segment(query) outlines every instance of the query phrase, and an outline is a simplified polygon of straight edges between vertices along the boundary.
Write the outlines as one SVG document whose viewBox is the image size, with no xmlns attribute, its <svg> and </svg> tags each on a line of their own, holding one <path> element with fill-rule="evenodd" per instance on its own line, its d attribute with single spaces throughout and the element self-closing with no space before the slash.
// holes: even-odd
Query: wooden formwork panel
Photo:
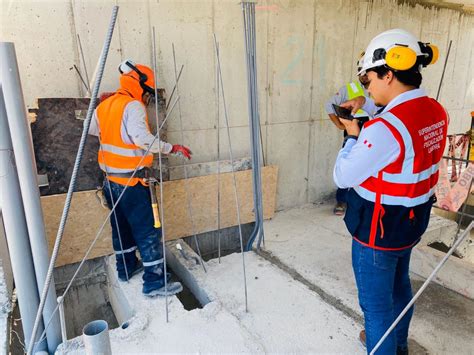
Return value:
<svg viewBox="0 0 474 355">
<path fill-rule="evenodd" d="M 109 209 L 102 207 L 96 195 L 96 191 L 82 191 L 74 193 L 57 260 L 56 266 L 74 263 L 82 260 L 88 248 L 110 211 Z M 66 193 L 41 197 L 43 211 L 46 231 L 50 253 L 52 252 L 58 229 L 66 197 Z M 111 233 L 110 223 L 107 221 L 104 230 L 97 241 L 88 258 L 89 259 L 113 253 L 112 245 L 110 237 Z"/>
<path fill-rule="evenodd" d="M 194 226 L 194 233 L 198 234 L 210 231 L 217 230 L 218 216 L 218 176 L 220 180 L 220 227 L 224 228 L 237 225 L 237 214 L 232 173 L 218 174 L 166 182 L 163 185 L 165 210 L 164 218 L 166 239 L 171 240 L 193 235 L 193 230 L 187 200 L 187 195 L 191 203 Z M 253 191 L 251 170 L 235 172 L 240 212 L 241 224 L 251 222 L 255 220 L 253 209 Z M 278 166 L 266 166 L 262 170 L 263 206 L 265 219 L 273 218 L 275 209 Z M 158 197 L 161 189 L 157 188 Z"/>
<path fill-rule="evenodd" d="M 220 179 L 220 221 L 221 229 L 237 225 L 237 216 L 232 174 L 224 173 L 219 176 L 215 174 L 181 180 L 168 181 L 163 184 L 164 195 L 165 215 L 164 219 L 166 239 L 171 240 L 215 230 L 217 229 L 218 185 Z M 71 202 L 71 206 L 62 241 L 56 266 L 74 263 L 81 261 L 108 214 L 109 210 L 102 207 L 94 191 L 82 191 L 74 194 Z M 51 251 L 55 240 L 65 200 L 67 194 L 60 194 L 41 197 L 48 243 Z M 253 209 L 253 194 L 251 170 L 235 172 L 240 210 L 241 223 L 248 223 L 255 220 Z M 267 166 L 262 169 L 262 179 L 264 218 L 268 219 L 273 217 L 275 209 L 278 166 Z M 97 241 L 88 258 L 93 258 L 113 253 L 110 237 L 111 233 L 110 223 L 107 221 L 103 232 Z M 189 216 L 188 199 L 191 203 L 194 226 L 194 230 Z M 157 186 L 158 198 L 161 189 Z"/>
</svg>

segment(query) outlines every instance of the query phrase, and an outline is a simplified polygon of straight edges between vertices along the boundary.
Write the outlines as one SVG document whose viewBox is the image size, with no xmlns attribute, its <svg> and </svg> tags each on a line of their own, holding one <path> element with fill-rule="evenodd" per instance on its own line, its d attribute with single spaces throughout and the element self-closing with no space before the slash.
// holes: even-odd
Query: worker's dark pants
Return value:
<svg viewBox="0 0 474 355">
<path fill-rule="evenodd" d="M 338 188 L 336 192 L 336 201 L 339 203 L 346 203 L 347 201 L 347 197 L 348 189 L 346 188 Z"/>
<path fill-rule="evenodd" d="M 143 282 L 144 280 L 144 290 L 158 289 L 164 286 L 163 260 L 163 254 L 161 238 L 161 228 L 158 229 L 154 228 L 154 221 L 151 203 L 149 188 L 139 183 L 137 185 L 128 187 L 125 191 L 110 219 L 112 230 L 112 237 L 113 247 L 116 254 L 116 262 L 118 274 L 121 279 L 126 279 L 125 266 L 130 277 L 137 265 L 136 249 L 138 248 L 143 263 L 144 269 Z M 111 189 L 113 201 L 116 202 L 126 186 L 105 180 L 103 189 L 107 202 L 110 208 L 112 207 L 112 200 L 110 194 Z M 126 267 L 124 264 L 125 259 Z"/>
<path fill-rule="evenodd" d="M 352 263 L 358 290 L 359 303 L 364 314 L 366 335 L 367 353 L 371 351 L 387 330 L 412 298 L 412 291 L 409 276 L 409 265 L 411 253 L 411 248 L 399 251 L 388 251 L 376 250 L 365 246 L 353 239 L 352 252 Z M 395 354 L 397 348 L 407 349 L 408 328 L 413 312 L 413 306 L 385 340 L 375 354 Z"/>
</svg>

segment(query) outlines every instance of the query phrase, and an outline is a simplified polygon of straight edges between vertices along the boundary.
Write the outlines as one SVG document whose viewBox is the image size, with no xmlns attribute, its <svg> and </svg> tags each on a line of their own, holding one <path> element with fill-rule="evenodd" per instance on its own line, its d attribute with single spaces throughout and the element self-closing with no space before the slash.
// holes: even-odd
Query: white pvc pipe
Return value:
<svg viewBox="0 0 474 355">
<path fill-rule="evenodd" d="M 64 298 L 63 296 L 59 296 L 57 299 L 58 304 L 59 308 L 59 312 L 60 322 L 61 329 L 62 343 L 65 344 L 67 340 L 67 335 L 65 318 L 64 305 Z"/>
<path fill-rule="evenodd" d="M 36 285 L 36 279 L 23 205 L 13 152 L 12 144 L 8 125 L 1 83 L 0 84 L 0 205 L 2 208 L 3 219 L 11 262 L 19 304 L 25 341 L 25 345 L 27 346 L 32 333 L 35 317 L 39 304 L 39 294 Z M 46 350 L 46 342 L 44 342 L 37 348 L 40 350 Z M 41 332 L 43 329 L 43 324 L 41 321 Z"/>
<path fill-rule="evenodd" d="M 2 86 L 5 105 L 15 158 L 28 231 L 36 276 L 38 290 L 42 290 L 46 279 L 49 262 L 48 247 L 44 225 L 37 178 L 36 166 L 33 147 L 20 80 L 14 44 L 9 42 L 0 42 L 0 82 Z M 51 321 L 46 333 L 49 352 L 54 353 L 60 342 L 59 316 L 52 316 L 56 305 L 56 292 L 52 281 L 42 314 L 44 323 Z"/>
<path fill-rule="evenodd" d="M 108 330 L 109 330 L 107 322 L 103 320 L 97 320 L 87 324 L 83 329 L 83 341 L 85 346 L 85 350 L 87 355 L 112 355 L 110 340 Z"/>
</svg>

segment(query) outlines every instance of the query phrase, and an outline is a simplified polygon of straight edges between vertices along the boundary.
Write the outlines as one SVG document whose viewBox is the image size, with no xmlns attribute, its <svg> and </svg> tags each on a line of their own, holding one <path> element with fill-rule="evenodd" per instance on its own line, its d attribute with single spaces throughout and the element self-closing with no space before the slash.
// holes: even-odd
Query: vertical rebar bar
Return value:
<svg viewBox="0 0 474 355">
<path fill-rule="evenodd" d="M 85 61 L 84 54 L 80 38 L 79 34 L 77 34 L 77 37 L 80 54 L 82 59 L 82 63 L 84 68 L 85 78 L 87 82 L 86 89 L 87 90 L 89 95 L 91 95 L 91 92 L 89 79 L 87 70 L 87 66 Z"/>
<path fill-rule="evenodd" d="M 450 52 L 452 41 L 451 39 L 448 46 L 448 48 L 447 53 L 444 64 L 442 74 L 438 88 L 436 99 L 438 101 L 442 85 L 446 68 Z"/>
<path fill-rule="evenodd" d="M 219 265 L 221 262 L 221 218 L 220 220 L 221 215 L 220 211 L 221 201 L 220 178 L 220 158 L 221 160 L 220 151 L 220 95 L 219 74 L 216 65 L 216 99 L 217 103 L 216 107 L 217 121 L 216 128 L 217 126 L 217 227 L 218 249 L 218 259 Z M 219 52 L 219 46 L 217 45 L 216 51 Z"/>
<path fill-rule="evenodd" d="M 236 206 L 240 245 L 241 246 L 242 262 L 244 283 L 245 303 L 245 311 L 248 312 L 248 304 L 247 283 L 246 279 L 245 256 L 241 224 L 240 211 L 240 206 L 238 194 L 237 189 L 237 184 L 235 174 L 233 152 L 232 148 L 229 123 L 226 104 L 225 97 L 220 59 L 220 55 L 218 51 L 218 45 L 215 33 L 214 36 L 214 41 L 216 53 L 220 84 L 222 95 L 224 114 L 226 125 L 228 139 L 229 149 L 229 154 L 231 162 L 231 170 L 232 174 L 234 191 Z"/>
<path fill-rule="evenodd" d="M 165 236 L 166 236 L 165 231 L 164 208 L 163 187 L 162 159 L 161 146 L 161 126 L 157 124 L 157 136 L 160 143 L 159 144 L 158 157 L 159 155 L 159 174 L 160 196 L 160 208 L 161 226 L 162 238 L 163 260 L 164 271 L 165 289 L 165 302 L 166 322 L 169 322 L 168 295 L 167 264 L 166 259 Z M 152 32 L 153 61 L 153 71 L 156 79 L 156 49 L 155 28 L 153 25 Z M 158 93 L 155 84 L 155 114 L 158 118 Z"/>
<path fill-rule="evenodd" d="M 189 188 L 189 184 L 187 170 L 187 164 L 186 159 L 187 158 L 183 157 L 183 166 L 184 176 L 185 182 L 184 182 L 186 198 L 186 202 L 191 223 L 193 238 L 199 258 L 200 263 L 205 273 L 207 273 L 202 257 L 196 233 L 195 223 L 194 222 L 193 213 Z M 179 92 L 178 77 L 176 60 L 174 44 L 173 42 L 172 46 L 174 70 L 176 85 L 175 84 L 177 96 L 179 96 Z M 184 132 L 182 120 L 182 114 L 180 102 L 179 101 L 178 106 L 179 123 L 181 136 L 181 144 L 185 145 L 184 144 Z"/>
<path fill-rule="evenodd" d="M 248 107 L 250 134 L 250 144 L 253 170 L 252 174 L 255 220 L 255 226 L 249 239 L 246 249 L 250 250 L 255 239 L 258 237 L 257 248 L 258 250 L 264 235 L 263 230 L 263 211 L 261 177 L 260 143 L 263 147 L 260 129 L 258 99 L 257 70 L 256 59 L 256 39 L 255 16 L 255 3 L 243 1 L 242 3 L 244 34 L 244 40 L 246 53 L 247 79 Z"/>
<path fill-rule="evenodd" d="M 57 258 L 71 202 L 76 183 L 76 180 L 87 138 L 91 118 L 94 110 L 105 65 L 114 29 L 119 7 L 114 5 L 112 12 L 108 30 L 99 62 L 99 66 L 97 77 L 91 97 L 91 99 L 86 117 L 80 142 L 66 199 L 54 246 L 42 295 L 33 331 L 32 338 L 29 345 L 28 355 L 32 353 L 40 318 L 42 313 L 52 277 L 55 262 Z"/>
</svg>

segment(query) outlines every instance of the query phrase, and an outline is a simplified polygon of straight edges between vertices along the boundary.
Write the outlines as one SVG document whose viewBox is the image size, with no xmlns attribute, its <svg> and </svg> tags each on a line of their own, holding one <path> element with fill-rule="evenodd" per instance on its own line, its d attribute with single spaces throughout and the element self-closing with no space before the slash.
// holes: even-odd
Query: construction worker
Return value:
<svg viewBox="0 0 474 355">
<path fill-rule="evenodd" d="M 370 352 L 412 298 L 409 270 L 411 250 L 420 240 L 427 227 L 434 198 L 434 188 L 438 179 L 438 166 L 443 154 L 446 142 L 448 119 L 446 111 L 436 100 L 429 98 L 420 86 L 422 81 L 421 69 L 437 60 L 438 52 L 435 46 L 419 42 L 411 33 L 400 29 L 394 29 L 379 34 L 368 45 L 358 75 L 367 75 L 368 81 L 367 89 L 377 106 L 386 106 L 374 119 L 366 123 L 362 132 L 355 120 L 340 119 L 347 131 L 346 143 L 338 155 L 333 174 L 336 185 L 341 188 L 350 188 L 347 198 L 347 209 L 344 221 L 353 238 L 352 249 L 352 262 L 357 286 L 360 305 L 364 314 L 365 330 L 361 332 L 360 338 Z M 413 309 L 411 309 L 380 346 L 376 354 L 408 354 L 408 331 Z M 364 108 L 365 98 L 360 96 L 341 105 L 355 112 L 360 108 Z"/>
<path fill-rule="evenodd" d="M 98 164 L 107 177 L 104 181 L 103 191 L 110 209 L 117 202 L 121 193 L 125 190 L 110 219 L 112 230 L 112 240 L 115 253 L 118 276 L 120 280 L 125 281 L 143 269 L 143 294 L 150 297 L 176 294 L 182 290 L 182 285 L 178 282 L 168 283 L 165 293 L 165 285 L 161 228 L 155 228 L 149 188 L 143 178 L 147 169 L 152 166 L 153 153 L 180 154 L 190 160 L 192 151 L 181 145 L 172 145 L 156 138 L 150 133 L 146 108 L 155 94 L 155 83 L 153 71 L 149 67 L 127 60 L 119 65 L 120 77 L 120 87 L 114 94 L 100 103 L 94 113 L 88 134 L 98 136 L 101 144 L 98 154 Z M 141 262 L 137 259 L 136 252 L 137 247 L 141 257 Z M 131 177 L 136 168 L 135 177 Z"/>
<path fill-rule="evenodd" d="M 339 106 L 344 102 L 359 96 L 363 96 L 368 97 L 367 93 L 364 88 L 367 82 L 366 74 L 358 77 L 359 81 L 357 82 L 352 82 L 348 83 L 339 89 L 339 91 L 326 102 L 325 107 L 327 114 L 336 127 L 344 131 L 344 138 L 347 134 L 345 127 L 336 114 L 332 105 L 337 105 Z M 333 211 L 334 214 L 340 216 L 344 215 L 346 202 L 347 189 L 338 188 L 336 192 L 336 204 Z M 359 108 L 354 117 L 371 117 L 372 115 Z"/>
</svg>

